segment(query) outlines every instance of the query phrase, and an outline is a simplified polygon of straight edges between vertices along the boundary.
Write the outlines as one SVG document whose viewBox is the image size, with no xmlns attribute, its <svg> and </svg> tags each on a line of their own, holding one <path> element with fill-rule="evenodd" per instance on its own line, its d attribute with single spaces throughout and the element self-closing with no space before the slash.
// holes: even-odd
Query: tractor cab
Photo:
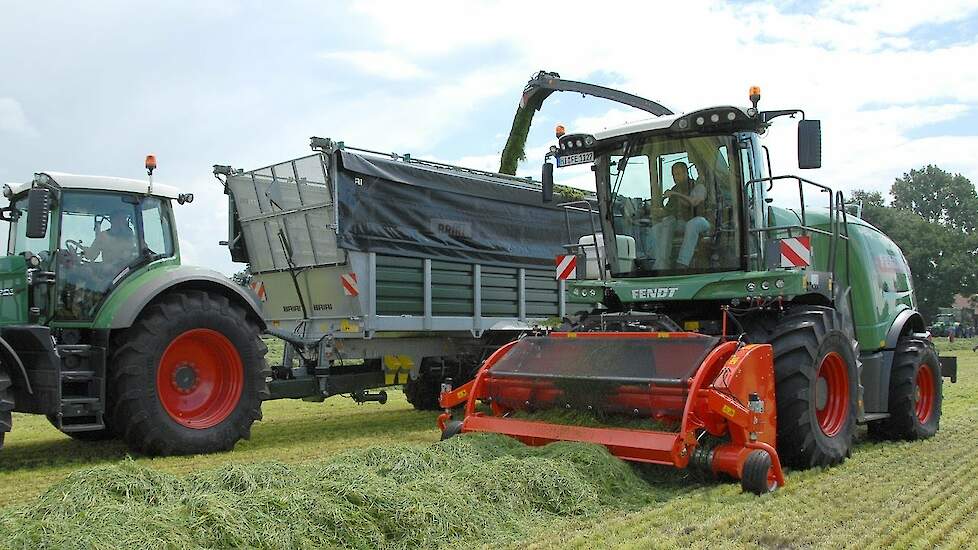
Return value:
<svg viewBox="0 0 978 550">
<path fill-rule="evenodd" d="M 10 202 L 3 216 L 9 220 L 8 256 L 22 258 L 29 287 L 28 321 L 34 323 L 91 321 L 108 295 L 130 273 L 154 261 L 179 256 L 171 204 L 172 199 L 187 203 L 189 195 L 180 195 L 171 187 L 133 179 L 87 176 L 42 171 L 29 183 L 4 186 L 3 192 Z"/>
</svg>

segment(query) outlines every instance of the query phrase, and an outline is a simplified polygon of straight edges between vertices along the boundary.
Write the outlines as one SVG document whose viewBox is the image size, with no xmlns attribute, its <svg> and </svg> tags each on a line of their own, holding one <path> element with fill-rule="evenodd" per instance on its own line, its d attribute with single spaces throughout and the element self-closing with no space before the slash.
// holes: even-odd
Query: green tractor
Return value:
<svg viewBox="0 0 978 550">
<path fill-rule="evenodd" d="M 259 336 L 264 327 L 254 297 L 218 272 L 181 265 L 172 203 L 185 204 L 194 196 L 151 182 L 156 159 L 147 157 L 148 181 L 44 172 L 36 174 L 31 183 L 4 186 L 3 193 L 10 203 L 0 214 L 9 224 L 8 251 L 0 261 L 0 443 L 12 426 L 12 411 L 44 415 L 57 429 L 80 441 L 123 438 L 134 451 L 152 454 L 189 454 L 229 450 L 239 439 L 248 437 L 252 423 L 261 417 L 261 400 L 267 396 L 265 347 Z"/>
<path fill-rule="evenodd" d="M 626 460 L 704 469 L 741 478 L 747 490 L 763 493 L 783 483 L 780 464 L 802 469 L 839 463 L 849 455 L 858 424 L 867 425 L 872 436 L 910 440 L 934 436 L 940 421 L 943 377 L 956 378 L 956 364 L 938 357 L 915 303 L 910 270 L 898 246 L 870 224 L 846 213 L 842 193 L 800 176 L 770 176 L 771 162 L 759 139 L 777 117 L 798 116 L 798 168 L 821 167 L 821 126 L 798 109 L 759 111 L 760 89 L 751 89 L 752 107 L 719 106 L 678 114 L 645 99 L 541 73 L 527 87 L 520 109 L 537 108 L 553 90 L 585 93 L 644 109 L 654 118 L 593 134 L 565 133 L 560 125 L 543 168 L 543 201 L 552 201 L 555 167 L 565 171 L 576 165 L 593 172 L 600 229 L 567 246 L 561 265 L 576 266 L 568 288 L 568 311 L 577 311 L 561 331 L 523 338 L 488 359 L 473 382 L 441 395 L 443 436 L 475 431 L 503 432 L 534 446 L 561 439 L 601 443 Z M 630 430 L 560 425 L 538 415 L 550 409 L 579 409 L 606 419 L 618 414 L 631 418 Z M 592 211 L 594 203 L 565 203 L 565 208 Z M 453 420 L 453 409 L 465 403 L 465 418 Z M 644 430 L 635 426 L 644 419 L 651 421 Z"/>
</svg>

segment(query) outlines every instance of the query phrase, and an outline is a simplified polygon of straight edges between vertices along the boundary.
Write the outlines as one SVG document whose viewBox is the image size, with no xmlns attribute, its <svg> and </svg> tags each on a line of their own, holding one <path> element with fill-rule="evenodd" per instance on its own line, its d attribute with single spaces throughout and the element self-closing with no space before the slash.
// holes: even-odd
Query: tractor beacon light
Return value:
<svg viewBox="0 0 978 550">
<path fill-rule="evenodd" d="M 155 155 L 147 155 L 145 161 L 145 167 L 147 171 L 148 175 L 152 176 L 153 172 L 157 167 L 157 163 Z"/>
<path fill-rule="evenodd" d="M 558 124 L 555 128 L 555 134 L 557 138 L 564 136 L 566 132 L 565 128 L 562 124 Z"/>
</svg>

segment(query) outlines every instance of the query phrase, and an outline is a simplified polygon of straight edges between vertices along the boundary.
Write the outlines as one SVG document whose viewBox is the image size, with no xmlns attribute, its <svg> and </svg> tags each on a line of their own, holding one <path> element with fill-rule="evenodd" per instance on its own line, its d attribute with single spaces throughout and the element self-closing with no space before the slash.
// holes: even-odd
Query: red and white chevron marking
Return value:
<svg viewBox="0 0 978 550">
<path fill-rule="evenodd" d="M 781 239 L 779 244 L 781 260 L 781 267 L 785 268 L 798 267 L 805 267 L 811 265 L 811 243 L 809 235 L 808 236 L 796 237 Z"/>
<path fill-rule="evenodd" d="M 576 279 L 576 275 L 577 255 L 559 255 L 555 257 L 556 271 L 556 280 L 561 280 Z"/>
<path fill-rule="evenodd" d="M 355 297 L 359 295 L 359 292 L 356 273 L 350 272 L 352 273 L 341 274 L 340 278 L 345 295 Z"/>
<path fill-rule="evenodd" d="M 264 282 L 252 281 L 249 285 L 251 289 L 255 292 L 261 302 L 265 302 L 267 297 L 266 294 Z"/>
</svg>

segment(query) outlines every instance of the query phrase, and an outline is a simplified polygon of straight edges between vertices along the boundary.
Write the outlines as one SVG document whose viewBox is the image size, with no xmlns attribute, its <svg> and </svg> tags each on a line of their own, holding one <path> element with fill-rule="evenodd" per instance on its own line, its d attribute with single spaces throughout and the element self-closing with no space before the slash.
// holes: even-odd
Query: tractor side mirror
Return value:
<svg viewBox="0 0 978 550">
<path fill-rule="evenodd" d="M 798 124 L 798 165 L 800 169 L 816 169 L 821 167 L 821 132 L 819 120 L 807 120 L 801 120 Z"/>
<path fill-rule="evenodd" d="M 26 238 L 42 238 L 46 236 L 51 205 L 51 193 L 49 189 L 45 188 L 33 188 L 29 191 L 26 224 Z"/>
<path fill-rule="evenodd" d="M 553 163 L 545 162 L 542 168 L 542 202 L 546 204 L 553 202 L 554 180 L 553 175 L 554 167 Z"/>
</svg>

